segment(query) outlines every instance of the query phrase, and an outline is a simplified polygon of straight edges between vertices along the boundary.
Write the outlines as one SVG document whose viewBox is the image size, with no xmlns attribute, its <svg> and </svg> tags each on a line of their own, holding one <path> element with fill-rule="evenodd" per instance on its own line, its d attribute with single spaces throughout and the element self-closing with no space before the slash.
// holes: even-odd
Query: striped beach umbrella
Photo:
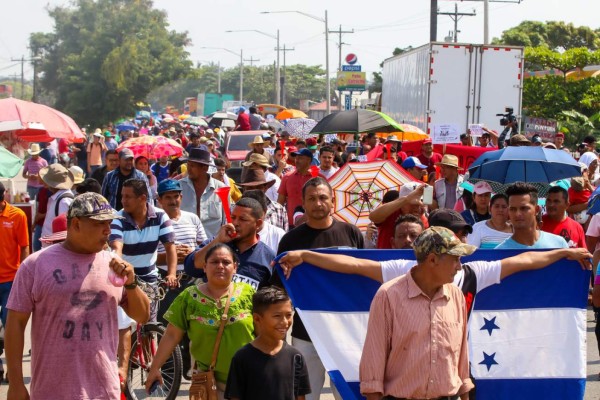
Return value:
<svg viewBox="0 0 600 400">
<path fill-rule="evenodd" d="M 398 190 L 404 184 L 415 180 L 395 162 L 385 160 L 360 163 L 355 162 L 347 163 L 328 180 L 334 192 L 334 218 L 352 224 L 365 231 L 370 221 L 369 216 L 370 212 L 379 206 L 386 192 L 390 190 Z"/>
</svg>

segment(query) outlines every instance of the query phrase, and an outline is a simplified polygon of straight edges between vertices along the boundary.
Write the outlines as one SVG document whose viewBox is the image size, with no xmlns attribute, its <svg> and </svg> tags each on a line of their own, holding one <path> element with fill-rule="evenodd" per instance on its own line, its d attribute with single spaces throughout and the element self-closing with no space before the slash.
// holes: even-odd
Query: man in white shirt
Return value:
<svg viewBox="0 0 600 400">
<path fill-rule="evenodd" d="M 333 164 L 335 153 L 332 147 L 326 146 L 320 149 L 319 159 L 320 161 L 320 174 L 328 179 L 340 169 L 332 165 Z"/>
<path fill-rule="evenodd" d="M 47 210 L 42 229 L 42 236 L 52 235 L 52 221 L 59 215 L 67 212 L 71 203 L 73 202 L 74 196 L 71 190 L 74 183 L 74 177 L 72 172 L 60 164 L 56 163 L 41 169 L 38 175 L 52 194 L 48 199 Z"/>
<path fill-rule="evenodd" d="M 258 232 L 259 240 L 267 245 L 276 254 L 281 239 L 286 233 L 284 230 L 268 222 L 266 218 L 263 218 L 263 224 L 262 229 Z M 254 189 L 252 190 L 246 190 L 242 197 L 247 197 L 252 198 L 258 201 L 266 215 L 268 207 L 268 199 L 263 191 L 259 189 Z"/>
</svg>

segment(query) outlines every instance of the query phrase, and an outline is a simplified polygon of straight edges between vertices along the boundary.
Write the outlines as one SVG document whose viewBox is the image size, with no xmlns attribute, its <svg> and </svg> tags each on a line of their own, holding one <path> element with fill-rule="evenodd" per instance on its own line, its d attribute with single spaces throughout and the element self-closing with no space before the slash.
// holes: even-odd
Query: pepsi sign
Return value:
<svg viewBox="0 0 600 400">
<path fill-rule="evenodd" d="M 356 54 L 350 53 L 345 57 L 346 64 L 353 65 L 357 63 L 357 58 Z"/>
</svg>

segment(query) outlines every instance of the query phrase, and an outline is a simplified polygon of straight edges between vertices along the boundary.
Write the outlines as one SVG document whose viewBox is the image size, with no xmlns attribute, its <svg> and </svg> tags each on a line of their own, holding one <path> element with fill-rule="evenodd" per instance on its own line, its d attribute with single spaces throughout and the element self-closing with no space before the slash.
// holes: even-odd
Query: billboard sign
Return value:
<svg viewBox="0 0 600 400">
<path fill-rule="evenodd" d="M 358 91 L 362 91 L 366 90 L 366 72 L 351 72 L 339 71 L 337 75 L 337 89 L 343 91 L 343 90 Z"/>
<path fill-rule="evenodd" d="M 557 131 L 557 121 L 552 119 L 548 119 L 532 117 L 525 117 L 524 128 L 525 135 L 529 140 L 536 134 L 542 137 L 543 141 L 554 141 Z"/>
</svg>

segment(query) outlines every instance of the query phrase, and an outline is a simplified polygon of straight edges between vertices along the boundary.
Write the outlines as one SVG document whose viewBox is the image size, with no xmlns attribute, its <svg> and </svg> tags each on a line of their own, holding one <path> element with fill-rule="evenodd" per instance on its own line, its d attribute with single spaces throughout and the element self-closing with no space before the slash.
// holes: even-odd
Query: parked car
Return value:
<svg viewBox="0 0 600 400">
<path fill-rule="evenodd" d="M 251 149 L 248 144 L 254 141 L 255 136 L 261 136 L 266 133 L 271 133 L 267 130 L 258 130 L 256 131 L 232 131 L 228 132 L 225 138 L 224 149 L 224 155 L 230 163 L 230 167 L 227 172 L 228 176 L 235 180 L 238 184 L 241 176 L 242 164 L 247 154 Z"/>
</svg>

